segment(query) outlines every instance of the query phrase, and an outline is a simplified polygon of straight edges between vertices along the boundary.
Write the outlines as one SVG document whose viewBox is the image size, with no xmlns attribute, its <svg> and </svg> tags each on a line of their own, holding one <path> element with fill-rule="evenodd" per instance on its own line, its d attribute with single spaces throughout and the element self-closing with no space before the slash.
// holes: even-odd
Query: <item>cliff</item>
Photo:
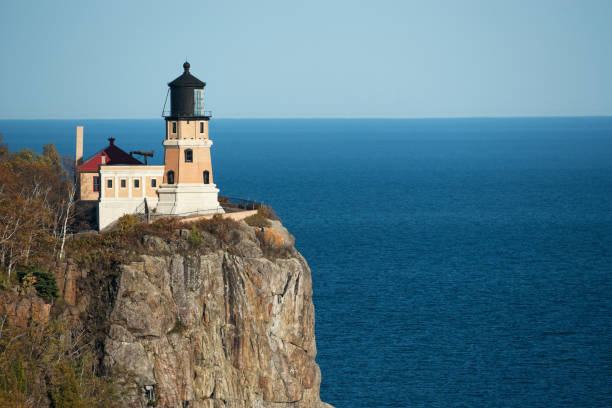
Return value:
<svg viewBox="0 0 612 408">
<path fill-rule="evenodd" d="M 213 408 L 282 407 L 311 408 L 330 407 L 319 399 L 320 370 L 315 361 L 316 351 L 311 275 L 307 262 L 295 249 L 293 238 L 279 221 L 266 221 L 267 227 L 252 227 L 243 222 L 216 219 L 193 224 L 189 228 L 175 224 L 154 228 L 143 228 L 136 233 L 116 234 L 112 241 L 121 246 L 121 261 L 108 258 L 119 251 L 102 238 L 90 237 L 72 245 L 72 259 L 58 267 L 57 277 L 64 301 L 63 309 L 56 312 L 60 319 L 81 323 L 89 328 L 101 371 L 119 387 L 118 406 L 199 407 Z M 17 299 L 4 307 L 15 325 L 25 325 L 26 310 L 47 309 L 30 299 L 26 301 Z M 44 323 L 50 316 L 36 316 L 32 313 L 30 318 Z"/>
</svg>

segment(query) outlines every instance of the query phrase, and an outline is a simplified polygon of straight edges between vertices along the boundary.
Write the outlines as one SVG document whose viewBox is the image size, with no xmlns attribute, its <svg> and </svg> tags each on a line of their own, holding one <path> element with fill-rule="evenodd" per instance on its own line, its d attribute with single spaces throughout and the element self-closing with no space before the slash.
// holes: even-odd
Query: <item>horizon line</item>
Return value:
<svg viewBox="0 0 612 408">
<path fill-rule="evenodd" d="M 418 120 L 441 119 L 535 119 L 539 118 L 543 119 L 550 118 L 612 118 L 612 113 L 608 114 L 592 115 L 518 115 L 514 116 L 510 115 L 472 116 L 433 116 L 411 117 L 389 116 L 365 116 L 361 117 L 353 116 L 298 116 L 276 117 L 272 116 L 268 117 L 254 117 L 248 116 L 224 117 L 212 118 L 223 120 L 340 120 Z M 4 120 L 8 121 L 13 120 L 146 120 L 161 119 L 164 117 L 95 117 L 73 118 L 32 118 L 19 117 L 15 118 L 0 118 L 0 120 Z"/>
</svg>

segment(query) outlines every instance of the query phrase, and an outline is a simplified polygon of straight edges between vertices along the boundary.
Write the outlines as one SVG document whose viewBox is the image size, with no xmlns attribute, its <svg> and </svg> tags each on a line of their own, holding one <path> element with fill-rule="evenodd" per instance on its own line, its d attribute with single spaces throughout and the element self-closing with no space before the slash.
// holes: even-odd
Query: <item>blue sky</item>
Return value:
<svg viewBox="0 0 612 408">
<path fill-rule="evenodd" d="M 56 1 L 4 0 L 0 6 L 1 61 L 0 66 L 0 118 L 159 118 L 169 82 L 180 74 L 186 56 L 194 74 L 208 83 L 206 107 L 217 117 L 437 117 L 612 115 L 612 0 L 450 1 L 263 1 Z"/>
</svg>

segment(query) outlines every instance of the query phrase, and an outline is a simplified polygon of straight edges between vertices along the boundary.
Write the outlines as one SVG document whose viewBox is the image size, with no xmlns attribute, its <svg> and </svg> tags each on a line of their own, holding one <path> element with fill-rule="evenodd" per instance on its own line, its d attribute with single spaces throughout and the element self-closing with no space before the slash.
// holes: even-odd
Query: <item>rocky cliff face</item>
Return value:
<svg viewBox="0 0 612 408">
<path fill-rule="evenodd" d="M 176 251 L 182 240 L 186 243 L 189 232 L 184 230 L 173 243 L 154 236 L 145 236 L 143 241 L 148 250 L 138 261 L 120 266 L 114 303 L 108 313 L 108 330 L 103 343 L 103 365 L 126 389 L 122 404 L 131 407 L 155 406 L 166 407 L 296 407 L 311 408 L 327 406 L 319 400 L 320 370 L 315 361 L 314 309 L 312 301 L 311 273 L 305 260 L 293 247 L 292 237 L 277 220 L 260 237 L 256 237 L 256 229 L 242 222 L 240 228 L 232 232 L 234 242 L 231 247 L 204 254 Z M 262 237 L 286 248 L 284 257 L 265 257 L 261 247 Z"/>
<path fill-rule="evenodd" d="M 312 299 L 311 273 L 305 260 L 295 249 L 293 238 L 278 221 L 270 221 L 269 228 L 252 227 L 243 222 L 216 219 L 187 227 L 175 220 L 165 224 L 141 225 L 135 230 L 87 236 L 71 241 L 71 259 L 62 264 L 48 267 L 55 271 L 62 298 L 56 303 L 39 298 L 33 286 L 3 291 L 0 297 L 0 334 L 5 324 L 21 331 L 16 339 L 55 320 L 66 330 L 53 344 L 65 344 L 70 353 L 78 353 L 82 346 L 87 345 L 99 363 L 94 370 L 115 384 L 120 392 L 118 407 L 263 408 L 316 408 L 331 407 L 319 400 L 320 370 L 315 361 L 314 309 Z M 39 406 L 52 404 L 43 386 Z M 46 383 L 45 376 L 53 367 L 41 371 L 40 383 Z M 47 383 L 48 390 L 56 385 Z"/>
</svg>

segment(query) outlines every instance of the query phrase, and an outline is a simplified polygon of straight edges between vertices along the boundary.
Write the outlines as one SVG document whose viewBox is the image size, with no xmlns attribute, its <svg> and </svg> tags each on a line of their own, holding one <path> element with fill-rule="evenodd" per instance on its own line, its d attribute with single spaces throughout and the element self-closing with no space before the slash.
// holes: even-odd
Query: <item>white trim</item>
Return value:
<svg viewBox="0 0 612 408">
<path fill-rule="evenodd" d="M 209 192 L 216 192 L 220 191 L 216 188 L 216 184 L 208 183 L 210 184 L 196 183 L 181 183 L 179 184 L 162 184 L 158 187 L 158 191 L 171 191 L 191 193 L 204 191 Z"/>
<path fill-rule="evenodd" d="M 212 140 L 208 139 L 174 139 L 170 140 L 163 140 L 163 146 L 167 148 L 190 147 L 206 147 L 210 148 L 213 144 Z"/>
<path fill-rule="evenodd" d="M 135 177 L 144 175 L 149 176 L 154 176 L 163 175 L 164 171 L 164 165 L 158 166 L 100 166 L 100 175 L 113 175 L 130 176 Z"/>
</svg>

